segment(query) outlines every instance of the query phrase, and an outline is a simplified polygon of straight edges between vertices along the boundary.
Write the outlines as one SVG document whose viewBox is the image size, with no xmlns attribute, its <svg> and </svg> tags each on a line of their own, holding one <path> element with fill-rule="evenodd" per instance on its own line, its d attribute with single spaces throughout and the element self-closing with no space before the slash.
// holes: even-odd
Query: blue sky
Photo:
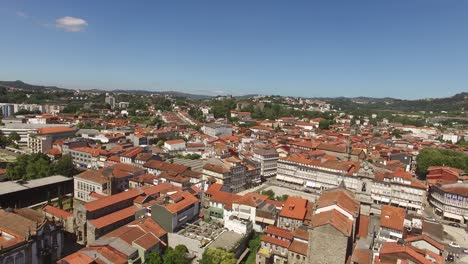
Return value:
<svg viewBox="0 0 468 264">
<path fill-rule="evenodd" d="M 40 0 L 18 1 L 2 0 L 0 4 L 0 80 L 22 80 L 26 82 L 76 88 L 169 90 L 206 94 L 274 94 L 310 97 L 317 96 L 389 96 L 401 98 L 441 97 L 468 90 L 468 0 L 328 0 L 318 1 L 250 0 L 222 1 L 218 0 L 120 1 L 101 0 L 59 1 Z"/>
</svg>

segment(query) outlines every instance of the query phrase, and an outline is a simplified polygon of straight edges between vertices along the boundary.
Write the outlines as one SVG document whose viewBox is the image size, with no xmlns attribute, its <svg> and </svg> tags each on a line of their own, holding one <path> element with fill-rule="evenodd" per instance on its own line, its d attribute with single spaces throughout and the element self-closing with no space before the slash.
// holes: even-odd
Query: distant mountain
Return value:
<svg viewBox="0 0 468 264">
<path fill-rule="evenodd" d="M 208 99 L 213 96 L 192 94 L 175 91 L 157 91 L 135 90 L 108 90 L 90 89 L 88 90 L 83 90 L 89 92 L 104 93 L 108 92 L 113 93 L 118 93 L 137 94 L 144 95 L 157 94 L 163 96 L 179 97 L 183 97 L 193 99 Z M 43 91 L 63 91 L 72 90 L 72 89 L 56 87 L 57 86 L 45 86 L 28 84 L 18 80 L 16 81 L 0 81 L 0 87 L 21 89 L 21 90 L 38 92 Z"/>
<path fill-rule="evenodd" d="M 426 111 L 426 112 L 433 111 L 455 111 L 468 110 L 468 92 L 463 92 L 453 96 L 444 98 L 431 98 L 412 100 L 407 100 L 391 98 L 388 97 L 384 98 L 358 97 L 352 98 L 338 97 L 340 98 L 323 98 L 338 108 L 345 110 L 355 109 L 372 110 L 389 110 L 409 112 Z"/>
<path fill-rule="evenodd" d="M 0 81 L 0 87 L 11 88 L 15 88 L 24 90 L 35 91 L 59 90 L 62 91 L 68 90 L 68 89 L 56 87 L 57 86 L 47 86 L 33 85 L 25 83 L 19 80 L 15 81 Z"/>
</svg>

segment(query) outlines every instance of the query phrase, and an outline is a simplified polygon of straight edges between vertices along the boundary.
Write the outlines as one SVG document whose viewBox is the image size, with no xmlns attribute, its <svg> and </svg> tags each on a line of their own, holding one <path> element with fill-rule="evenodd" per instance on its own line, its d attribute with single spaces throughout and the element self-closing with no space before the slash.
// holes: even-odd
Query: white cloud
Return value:
<svg viewBox="0 0 468 264">
<path fill-rule="evenodd" d="M 84 19 L 67 16 L 66 16 L 56 20 L 55 26 L 69 32 L 79 32 L 84 30 L 84 29 L 88 24 Z"/>
<path fill-rule="evenodd" d="M 16 14 L 18 17 L 27 18 L 29 17 L 26 13 L 21 11 L 17 11 Z"/>
</svg>

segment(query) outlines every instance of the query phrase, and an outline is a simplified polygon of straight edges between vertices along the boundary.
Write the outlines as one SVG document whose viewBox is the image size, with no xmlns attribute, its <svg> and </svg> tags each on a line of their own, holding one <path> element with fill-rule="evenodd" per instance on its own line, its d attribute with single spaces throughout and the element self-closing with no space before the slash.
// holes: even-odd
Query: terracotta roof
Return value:
<svg viewBox="0 0 468 264">
<path fill-rule="evenodd" d="M 96 157 L 100 155 L 106 155 L 107 153 L 106 151 L 98 148 L 84 147 L 78 147 L 76 148 L 72 148 L 72 150 L 82 152 L 91 154 L 94 157 Z"/>
<path fill-rule="evenodd" d="M 55 127 L 48 127 L 40 128 L 37 130 L 38 134 L 46 134 L 61 133 L 72 132 L 76 131 L 76 129 L 66 126 L 57 126 Z"/>
<path fill-rule="evenodd" d="M 278 227 L 271 225 L 269 225 L 264 231 L 265 234 L 269 234 L 290 240 L 294 239 L 293 238 L 293 236 L 290 230 Z"/>
<path fill-rule="evenodd" d="M 157 223 L 149 217 L 146 217 L 141 219 L 137 219 L 119 228 L 104 235 L 104 237 L 118 237 L 126 242 L 131 245 L 134 242 L 146 249 L 150 248 L 159 243 L 164 243 L 160 239 L 168 233 Z"/>
<path fill-rule="evenodd" d="M 199 199 L 198 199 L 187 191 L 185 191 L 180 193 L 183 199 L 178 202 L 173 203 L 165 205 L 165 208 L 170 212 L 173 214 L 174 214 L 186 208 L 191 205 L 195 204 L 195 203 L 199 202 Z"/>
<path fill-rule="evenodd" d="M 173 163 L 169 163 L 161 161 L 155 160 L 152 160 L 148 161 L 143 165 L 144 167 L 158 170 L 163 171 L 170 171 L 178 173 L 181 173 L 189 169 L 189 167 L 182 165 Z"/>
<path fill-rule="evenodd" d="M 78 251 L 78 252 L 73 253 L 63 258 L 59 261 L 57 263 L 77 264 L 91 264 L 96 263 L 92 258 L 82 252 Z"/>
<path fill-rule="evenodd" d="M 218 192 L 214 194 L 213 195 L 210 200 L 214 202 L 216 202 L 224 204 L 224 208 L 229 210 L 232 209 L 232 202 L 238 199 L 242 196 L 231 193 L 223 192 Z"/>
<path fill-rule="evenodd" d="M 136 146 L 138 147 L 133 147 L 126 150 L 125 151 L 125 152 L 120 155 L 123 157 L 132 158 L 136 157 L 136 156 L 144 151 L 144 148 L 140 147 Z"/>
<path fill-rule="evenodd" d="M 113 195 L 94 201 L 89 202 L 85 204 L 84 205 L 87 211 L 91 212 L 97 210 L 107 207 L 119 202 L 126 200 L 132 200 L 141 194 L 141 190 L 137 189 L 133 189 Z"/>
<path fill-rule="evenodd" d="M 304 220 L 307 210 L 307 200 L 302 198 L 289 196 L 285 202 L 283 207 L 281 210 L 279 215 L 282 217 L 290 218 L 300 220 Z"/>
<path fill-rule="evenodd" d="M 332 189 L 324 192 L 320 196 L 316 202 L 317 209 L 333 205 L 337 205 L 339 207 L 343 209 L 355 217 L 359 216 L 360 207 L 360 203 L 355 199 L 354 194 L 347 190 L 338 188 L 336 189 Z"/>
<path fill-rule="evenodd" d="M 186 142 L 182 139 L 176 139 L 174 140 L 169 140 L 164 142 L 164 144 L 167 144 L 172 145 L 185 143 Z"/>
<path fill-rule="evenodd" d="M 301 242 L 296 240 L 294 240 L 290 245 L 288 249 L 290 251 L 300 254 L 300 255 L 307 256 L 308 248 L 308 243 Z"/>
<path fill-rule="evenodd" d="M 43 211 L 56 217 L 60 219 L 66 219 L 73 216 L 73 213 L 66 211 L 56 207 L 49 205 L 47 205 L 42 208 Z"/>
<path fill-rule="evenodd" d="M 89 254 L 97 255 L 96 263 L 101 264 L 109 263 L 118 264 L 123 264 L 127 263 L 127 256 L 115 249 L 109 246 L 90 246 L 85 248 L 80 250 L 80 251 L 85 252 L 85 251 L 90 253 Z M 97 254 L 93 253 L 96 252 Z M 105 259 L 100 259 L 103 258 Z"/>
<path fill-rule="evenodd" d="M 233 202 L 233 203 L 247 205 L 252 207 L 256 207 L 260 205 L 268 199 L 268 196 L 255 193 L 248 193 L 242 196 L 238 199 L 234 201 Z"/>
<path fill-rule="evenodd" d="M 327 211 L 317 214 L 315 214 L 312 219 L 312 225 L 314 228 L 329 224 L 330 225 L 334 227 L 346 236 L 350 237 L 352 233 L 353 223 L 350 219 L 343 214 L 336 210 L 329 210 L 331 211 Z"/>
<path fill-rule="evenodd" d="M 352 263 L 359 264 L 371 264 L 372 262 L 372 255 L 373 255 L 371 251 L 367 249 L 359 249 L 355 248 L 353 251 L 351 258 Z"/>
<path fill-rule="evenodd" d="M 442 185 L 442 187 L 440 187 L 441 190 L 447 193 L 457 194 L 458 195 L 468 197 L 468 184 L 466 183 L 453 183 L 455 184 L 450 184 Z"/>
<path fill-rule="evenodd" d="M 368 235 L 370 219 L 370 217 L 366 215 L 362 215 L 362 213 L 359 218 L 359 221 L 358 232 L 356 236 L 359 238 L 366 238 Z"/>
<path fill-rule="evenodd" d="M 47 152 L 46 150 L 46 154 L 51 155 L 61 155 L 62 153 L 62 151 L 58 148 L 53 148 L 49 149 Z"/>
<path fill-rule="evenodd" d="M 382 245 L 379 254 L 380 259 L 386 258 L 384 257 L 389 256 L 394 256 L 393 260 L 395 258 L 403 260 L 410 260 L 417 264 L 434 264 L 430 260 L 425 258 L 425 256 L 417 252 L 412 246 L 399 244 L 396 242 L 387 242 Z M 385 261 L 381 263 L 386 263 Z M 443 262 L 438 262 L 441 263 Z"/>
<path fill-rule="evenodd" d="M 291 243 L 291 242 L 287 240 L 283 240 L 269 236 L 265 235 L 264 234 L 261 238 L 262 241 L 268 243 L 280 246 L 287 249 Z"/>
<path fill-rule="evenodd" d="M 308 241 L 309 239 L 309 233 L 308 231 L 304 229 L 299 228 L 293 231 L 292 232 L 293 237 L 296 238 L 297 238 Z"/>
<path fill-rule="evenodd" d="M 431 237 L 427 235 L 423 234 L 424 235 L 415 236 L 406 238 L 405 241 L 410 243 L 413 242 L 423 240 L 435 247 L 441 251 L 443 251 L 445 250 L 445 246 Z"/>
<path fill-rule="evenodd" d="M 222 174 L 229 173 L 230 170 L 221 165 L 217 165 L 210 163 L 206 163 L 203 167 L 204 170 L 214 171 L 214 172 Z"/>
<path fill-rule="evenodd" d="M 90 223 L 97 229 L 99 229 L 113 224 L 123 220 L 124 219 L 129 218 L 135 215 L 137 208 L 136 206 L 131 206 L 129 207 L 115 212 L 93 220 L 90 220 Z"/>
<path fill-rule="evenodd" d="M 223 185 L 218 183 L 214 183 L 210 185 L 208 189 L 205 193 L 206 194 L 210 195 L 214 195 L 215 193 L 220 192 L 221 189 Z"/>
<path fill-rule="evenodd" d="M 380 226 L 396 230 L 403 231 L 404 231 L 404 222 L 405 216 L 406 214 L 404 209 L 403 208 L 395 207 L 388 205 L 383 205 L 381 209 L 381 213 Z"/>
</svg>

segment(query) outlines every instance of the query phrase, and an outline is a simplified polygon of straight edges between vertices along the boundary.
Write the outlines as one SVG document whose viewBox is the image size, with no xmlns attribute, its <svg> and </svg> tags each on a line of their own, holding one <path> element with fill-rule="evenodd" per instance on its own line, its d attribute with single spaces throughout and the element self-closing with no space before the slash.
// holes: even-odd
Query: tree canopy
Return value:
<svg viewBox="0 0 468 264">
<path fill-rule="evenodd" d="M 221 248 L 209 248 L 204 251 L 201 261 L 201 264 L 234 264 L 237 262 L 234 254 L 225 250 Z"/>
<path fill-rule="evenodd" d="M 423 178 L 427 175 L 428 171 L 427 171 L 430 166 L 448 166 L 468 171 L 468 155 L 462 152 L 450 150 L 430 148 L 425 148 L 418 154 L 417 159 L 417 172 L 419 176 Z"/>
<path fill-rule="evenodd" d="M 41 178 L 56 174 L 58 174 L 70 177 L 76 173 L 75 167 L 73 165 L 72 160 L 70 155 L 65 155 L 57 161 L 53 163 L 46 154 L 38 153 L 27 155 L 21 155 L 17 157 L 16 161 L 8 164 L 7 167 L 7 178 L 11 180 L 29 180 Z"/>
</svg>

